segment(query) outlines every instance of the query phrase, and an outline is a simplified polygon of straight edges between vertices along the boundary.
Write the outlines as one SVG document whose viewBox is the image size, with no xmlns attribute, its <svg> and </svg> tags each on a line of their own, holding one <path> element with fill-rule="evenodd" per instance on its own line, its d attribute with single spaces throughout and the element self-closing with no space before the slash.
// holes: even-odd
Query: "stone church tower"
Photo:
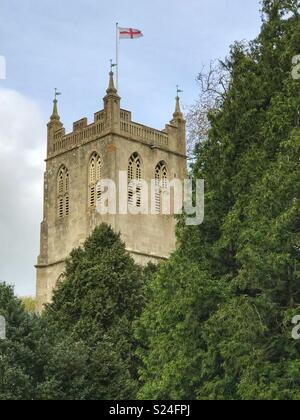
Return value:
<svg viewBox="0 0 300 420">
<path fill-rule="evenodd" d="M 46 170 L 44 178 L 44 212 L 41 227 L 40 253 L 36 267 L 37 271 L 37 311 L 41 311 L 44 304 L 51 301 L 52 293 L 64 270 L 64 262 L 72 249 L 81 245 L 97 226 L 103 222 L 112 226 L 116 231 L 120 232 L 128 250 L 139 264 L 145 264 L 150 261 L 156 262 L 168 258 L 175 248 L 175 220 L 173 216 L 132 214 L 100 215 L 96 210 L 96 205 L 98 192 L 96 187 L 100 179 L 112 179 L 118 187 L 119 171 L 126 171 L 129 180 L 141 178 L 150 183 L 153 179 L 159 180 L 179 178 L 186 179 L 186 151 L 185 122 L 180 109 L 179 98 L 176 98 L 176 109 L 171 122 L 161 131 L 133 122 L 129 111 L 121 109 L 119 96 L 114 84 L 113 74 L 111 71 L 108 89 L 104 98 L 104 109 L 95 114 L 93 123 L 88 124 L 86 117 L 73 124 L 73 132 L 67 135 L 59 116 L 56 98 L 48 128 Z M 129 191 L 129 203 L 132 198 Z M 159 196 L 157 204 L 159 214 Z"/>
</svg>

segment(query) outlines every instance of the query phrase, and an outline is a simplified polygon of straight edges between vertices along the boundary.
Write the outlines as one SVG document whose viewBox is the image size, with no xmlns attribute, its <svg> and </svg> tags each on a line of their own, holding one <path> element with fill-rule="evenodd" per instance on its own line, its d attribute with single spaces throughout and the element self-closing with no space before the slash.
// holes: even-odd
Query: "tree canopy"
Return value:
<svg viewBox="0 0 300 420">
<path fill-rule="evenodd" d="M 299 118 L 299 81 L 292 78 L 292 58 L 300 52 L 299 5 L 297 1 L 263 1 L 264 21 L 260 35 L 250 43 L 235 43 L 224 65 L 230 74 L 230 80 L 219 109 L 213 109 L 209 116 L 210 126 L 208 137 L 197 144 L 192 174 L 195 179 L 204 179 L 206 186 L 204 224 L 197 227 L 185 227 L 183 223 L 178 231 L 179 248 L 170 261 L 155 277 L 149 287 L 150 301 L 137 325 L 137 335 L 141 349 L 139 353 L 142 364 L 140 371 L 143 384 L 139 394 L 141 398 L 236 399 L 300 399 L 299 353 L 300 343 L 291 339 L 292 317 L 300 310 L 299 280 L 300 244 L 299 193 L 300 189 L 299 156 L 300 137 Z"/>
<path fill-rule="evenodd" d="M 6 318 L 8 327 L 7 340 L 0 342 L 0 399 L 86 400 L 129 399 L 136 397 L 138 383 L 135 351 L 136 343 L 133 334 L 133 321 L 139 316 L 144 305 L 144 278 L 149 274 L 134 263 L 117 234 L 107 225 L 100 225 L 80 248 L 74 250 L 67 261 L 64 279 L 55 291 L 52 304 L 48 305 L 40 318 L 30 315 L 25 309 L 20 300 L 14 297 L 12 288 L 0 284 L 0 314 Z"/>
</svg>

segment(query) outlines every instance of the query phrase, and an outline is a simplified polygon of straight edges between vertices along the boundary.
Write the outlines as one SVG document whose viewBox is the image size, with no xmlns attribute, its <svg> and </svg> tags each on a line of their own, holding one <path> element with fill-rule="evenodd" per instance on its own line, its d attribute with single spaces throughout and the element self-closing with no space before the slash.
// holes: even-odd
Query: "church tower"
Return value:
<svg viewBox="0 0 300 420">
<path fill-rule="evenodd" d="M 138 263 L 144 265 L 150 261 L 157 262 L 168 258 L 175 249 L 175 219 L 173 215 L 160 214 L 160 195 L 156 197 L 155 205 L 158 214 L 109 214 L 101 215 L 97 210 L 97 202 L 100 193 L 96 186 L 101 179 L 113 180 L 118 188 L 120 171 L 127 174 L 127 181 L 142 179 L 151 185 L 151 180 L 160 181 L 178 179 L 185 180 L 187 171 L 185 121 L 181 111 L 179 97 L 176 98 L 176 107 L 171 122 L 161 131 L 133 122 L 131 112 L 121 109 L 121 101 L 114 83 L 114 75 L 110 71 L 108 88 L 104 100 L 104 109 L 94 114 L 94 121 L 89 125 L 86 117 L 74 123 L 72 132 L 67 134 L 59 115 L 57 98 L 55 97 L 52 114 L 48 124 L 46 169 L 44 177 L 44 212 L 41 226 L 40 251 L 36 267 L 37 273 L 37 311 L 41 312 L 44 304 L 51 301 L 53 292 L 64 271 L 65 260 L 73 248 L 80 246 L 91 233 L 98 224 L 105 223 L 111 225 L 116 231 L 120 232 L 127 249 Z M 136 195 L 129 188 L 127 200 L 129 205 Z"/>
</svg>

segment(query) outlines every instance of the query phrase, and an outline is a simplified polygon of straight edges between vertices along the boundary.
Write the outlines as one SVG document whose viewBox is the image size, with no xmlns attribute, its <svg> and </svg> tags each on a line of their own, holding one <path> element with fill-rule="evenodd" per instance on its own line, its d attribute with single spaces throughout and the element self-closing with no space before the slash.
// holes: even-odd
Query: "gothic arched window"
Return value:
<svg viewBox="0 0 300 420">
<path fill-rule="evenodd" d="M 57 210 L 58 218 L 62 219 L 63 218 L 69 215 L 69 209 L 70 211 L 69 204 L 69 172 L 67 168 L 63 165 L 60 169 L 58 173 L 57 182 Z"/>
<path fill-rule="evenodd" d="M 99 190 L 97 193 L 97 185 L 98 183 L 101 179 L 101 160 L 100 156 L 96 153 L 93 153 L 89 163 L 89 205 L 92 209 L 96 207 L 97 200 L 101 198 L 101 193 Z"/>
<path fill-rule="evenodd" d="M 168 172 L 166 162 L 162 161 L 156 166 L 155 171 L 155 185 L 156 189 L 155 196 L 155 210 L 157 214 L 160 214 L 162 210 L 162 199 L 163 195 L 167 192 L 168 185 Z"/>
<path fill-rule="evenodd" d="M 137 207 L 141 207 L 141 186 L 137 185 L 136 188 L 136 200 L 134 200 L 134 191 L 133 186 L 129 184 L 133 181 L 141 181 L 142 179 L 142 164 L 141 159 L 138 153 L 133 153 L 135 154 L 132 154 L 129 160 L 128 169 L 128 201 L 129 205 L 134 205 Z"/>
</svg>

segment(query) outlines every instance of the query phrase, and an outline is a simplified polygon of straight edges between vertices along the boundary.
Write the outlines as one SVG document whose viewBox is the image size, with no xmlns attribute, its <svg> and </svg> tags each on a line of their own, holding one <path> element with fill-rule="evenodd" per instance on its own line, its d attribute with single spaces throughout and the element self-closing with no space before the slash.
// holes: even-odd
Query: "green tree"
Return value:
<svg viewBox="0 0 300 420">
<path fill-rule="evenodd" d="M 0 400 L 32 400 L 35 396 L 35 391 L 40 374 L 42 370 L 37 355 L 39 337 L 43 334 L 37 318 L 27 313 L 21 301 L 14 296 L 13 288 L 3 283 L 0 283 L 0 315 L 4 317 L 6 321 L 6 340 L 0 340 Z"/>
<path fill-rule="evenodd" d="M 142 316 L 135 324 L 135 331 L 139 344 L 137 352 L 142 364 L 140 371 L 140 378 L 143 386 L 139 393 L 139 399 L 172 399 L 176 400 L 185 399 L 195 399 L 199 381 L 199 376 L 205 345 L 202 332 L 199 325 L 208 319 L 210 312 L 220 304 L 224 298 L 223 293 L 217 282 L 213 282 L 208 273 L 200 269 L 197 265 L 192 263 L 186 258 L 175 255 L 168 264 L 163 265 L 146 288 L 146 295 L 148 299 L 148 304 Z"/>
<path fill-rule="evenodd" d="M 138 386 L 135 355 L 135 342 L 132 329 L 133 321 L 139 316 L 144 303 L 143 291 L 144 277 L 142 269 L 136 265 L 125 249 L 119 235 L 106 225 L 100 225 L 81 247 L 73 251 L 66 265 L 65 279 L 54 293 L 53 303 L 47 307 L 44 315 L 49 327 L 56 332 L 55 342 L 45 367 L 45 380 L 39 389 L 43 399 L 129 399 L 135 397 Z"/>
<path fill-rule="evenodd" d="M 215 110 L 209 114 L 211 127 L 208 138 L 197 145 L 192 174 L 195 179 L 204 178 L 206 185 L 204 225 L 186 228 L 182 222 L 178 231 L 179 250 L 151 282 L 149 302 L 138 324 L 136 333 L 143 350 L 139 350 L 143 386 L 139 396 L 149 398 L 249 399 L 300 399 L 299 357 L 300 345 L 291 339 L 291 318 L 300 311 L 299 280 L 299 190 L 299 154 L 300 134 L 298 113 L 300 84 L 291 78 L 292 58 L 300 52 L 299 1 L 264 0 L 262 6 L 264 20 L 260 35 L 252 43 L 235 43 L 224 65 L 230 74 L 230 82 L 219 110 Z M 191 292 L 192 300 L 186 299 Z"/>
<path fill-rule="evenodd" d="M 27 297 L 22 297 L 21 300 L 26 310 L 30 313 L 35 313 L 36 307 L 36 302 L 35 298 L 29 296 Z"/>
</svg>

